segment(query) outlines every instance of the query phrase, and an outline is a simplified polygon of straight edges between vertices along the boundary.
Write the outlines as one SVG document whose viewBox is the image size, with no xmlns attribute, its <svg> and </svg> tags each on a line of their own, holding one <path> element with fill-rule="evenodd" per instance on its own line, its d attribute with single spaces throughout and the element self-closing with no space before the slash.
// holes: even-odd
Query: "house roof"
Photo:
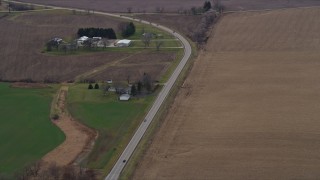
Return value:
<svg viewBox="0 0 320 180">
<path fill-rule="evenodd" d="M 131 42 L 131 40 L 125 39 L 121 40 L 120 40 L 116 43 L 119 44 L 130 44 Z"/>
<path fill-rule="evenodd" d="M 87 36 L 83 36 L 81 37 L 77 40 L 84 41 L 88 39 L 88 37 Z"/>
<path fill-rule="evenodd" d="M 119 99 L 122 100 L 129 100 L 130 99 L 130 95 L 128 94 L 122 94 Z"/>
</svg>

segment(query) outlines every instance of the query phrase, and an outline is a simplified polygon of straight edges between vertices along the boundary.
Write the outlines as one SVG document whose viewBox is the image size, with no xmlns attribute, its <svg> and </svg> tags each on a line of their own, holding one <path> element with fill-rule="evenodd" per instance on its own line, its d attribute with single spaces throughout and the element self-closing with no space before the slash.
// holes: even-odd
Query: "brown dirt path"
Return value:
<svg viewBox="0 0 320 180">
<path fill-rule="evenodd" d="M 59 166 L 69 165 L 73 163 L 77 163 L 77 161 L 82 159 L 83 156 L 90 151 L 94 141 L 97 136 L 97 132 L 81 124 L 72 118 L 70 114 L 66 111 L 65 102 L 68 90 L 68 86 L 62 86 L 59 92 L 57 103 L 52 104 L 54 105 L 60 117 L 58 120 L 52 120 L 52 122 L 60 128 L 64 132 L 66 139 L 62 144 L 55 149 L 44 156 L 42 160 L 46 163 L 55 163 Z"/>
</svg>

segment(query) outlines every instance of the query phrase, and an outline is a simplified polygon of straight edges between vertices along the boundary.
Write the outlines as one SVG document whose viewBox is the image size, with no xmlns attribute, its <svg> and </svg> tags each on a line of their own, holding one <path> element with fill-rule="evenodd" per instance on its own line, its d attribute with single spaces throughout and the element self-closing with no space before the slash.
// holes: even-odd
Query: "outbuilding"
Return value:
<svg viewBox="0 0 320 180">
<path fill-rule="evenodd" d="M 130 46 L 130 45 L 132 41 L 127 39 L 122 39 L 124 40 L 120 40 L 116 42 L 115 46 L 120 47 L 126 47 Z"/>
<path fill-rule="evenodd" d="M 128 101 L 130 99 L 130 95 L 128 94 L 122 94 L 119 98 L 120 101 Z"/>
</svg>

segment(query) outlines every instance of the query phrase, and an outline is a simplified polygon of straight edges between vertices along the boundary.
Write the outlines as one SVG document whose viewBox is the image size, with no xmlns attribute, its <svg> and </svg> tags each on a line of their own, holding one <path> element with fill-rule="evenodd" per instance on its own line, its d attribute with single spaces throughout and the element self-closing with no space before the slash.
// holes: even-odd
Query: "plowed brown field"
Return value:
<svg viewBox="0 0 320 180">
<path fill-rule="evenodd" d="M 164 12 L 177 12 L 183 10 L 189 10 L 193 7 L 200 7 L 204 4 L 205 0 L 201 1 L 201 0 L 143 0 L 94 0 L 96 1 L 88 0 L 18 0 L 20 1 L 30 3 L 37 3 L 41 4 L 77 8 L 103 11 L 112 12 L 127 12 L 130 7 L 132 12 L 156 12 L 156 8 L 164 8 Z M 224 4 L 227 10 L 246 10 L 269 9 L 286 8 L 295 7 L 320 6 L 320 1 L 316 0 L 221 0 L 222 4 Z"/>
<path fill-rule="evenodd" d="M 298 9 L 248 13 L 237 13 L 224 16 L 218 24 L 207 46 L 207 51 L 201 54 L 174 103 L 173 107 L 170 112 L 138 167 L 134 175 L 134 179 L 316 179 L 320 177 L 320 120 L 320 8 Z"/>
</svg>

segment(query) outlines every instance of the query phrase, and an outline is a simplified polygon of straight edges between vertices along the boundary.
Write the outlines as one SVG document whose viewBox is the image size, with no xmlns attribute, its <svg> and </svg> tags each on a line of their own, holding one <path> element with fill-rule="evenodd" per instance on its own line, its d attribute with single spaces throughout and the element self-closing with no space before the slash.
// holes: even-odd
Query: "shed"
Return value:
<svg viewBox="0 0 320 180">
<path fill-rule="evenodd" d="M 115 87 L 111 87 L 107 90 L 110 92 L 116 92 L 116 88 Z"/>
<path fill-rule="evenodd" d="M 130 99 L 130 95 L 128 94 L 122 94 L 119 98 L 120 101 L 128 101 Z"/>
<path fill-rule="evenodd" d="M 119 47 L 126 47 L 130 46 L 131 42 L 131 40 L 125 39 L 117 41 L 115 45 Z"/>
</svg>

